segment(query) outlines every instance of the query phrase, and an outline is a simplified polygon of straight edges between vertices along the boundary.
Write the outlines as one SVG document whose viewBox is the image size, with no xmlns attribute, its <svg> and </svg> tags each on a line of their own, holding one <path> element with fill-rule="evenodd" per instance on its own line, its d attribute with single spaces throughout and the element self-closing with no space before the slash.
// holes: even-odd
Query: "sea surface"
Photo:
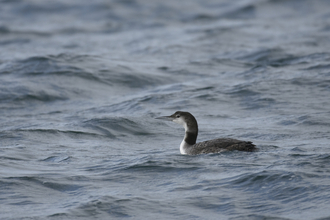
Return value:
<svg viewBox="0 0 330 220">
<path fill-rule="evenodd" d="M 12 220 L 29 219 L 157 219 L 292 220 L 330 220 L 330 0 L 118 0 L 0 0 L 0 219 Z M 194 156 L 180 155 L 179 147 L 185 130 L 177 124 L 154 119 L 160 116 L 173 114 L 177 110 L 192 112 L 199 124 L 199 141 L 222 137 L 251 141 L 259 148 L 258 152 L 227 152 Z"/>
</svg>

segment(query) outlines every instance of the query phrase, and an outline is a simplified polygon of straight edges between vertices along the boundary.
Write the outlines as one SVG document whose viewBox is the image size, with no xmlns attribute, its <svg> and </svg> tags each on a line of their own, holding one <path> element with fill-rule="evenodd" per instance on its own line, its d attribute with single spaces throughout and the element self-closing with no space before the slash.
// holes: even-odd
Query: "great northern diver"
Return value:
<svg viewBox="0 0 330 220">
<path fill-rule="evenodd" d="M 222 138 L 196 143 L 198 132 L 198 126 L 197 122 L 195 118 L 191 113 L 187 112 L 177 111 L 172 115 L 168 116 L 164 116 L 156 118 L 157 119 L 172 121 L 179 124 L 183 125 L 185 129 L 185 135 L 183 140 L 180 146 L 180 153 L 182 154 L 193 155 L 209 153 L 218 153 L 224 151 L 230 151 L 234 150 L 243 151 L 248 151 L 250 152 L 258 150 L 252 142 L 248 141 L 244 141 L 228 138 Z"/>
</svg>

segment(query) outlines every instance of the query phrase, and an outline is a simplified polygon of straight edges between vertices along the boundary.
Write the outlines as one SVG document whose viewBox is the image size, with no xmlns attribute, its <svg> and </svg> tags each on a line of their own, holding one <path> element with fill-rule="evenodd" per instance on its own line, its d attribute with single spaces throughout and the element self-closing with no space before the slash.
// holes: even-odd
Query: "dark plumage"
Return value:
<svg viewBox="0 0 330 220">
<path fill-rule="evenodd" d="M 197 143 L 193 145 L 189 148 L 187 150 L 187 154 L 192 155 L 202 154 L 209 153 L 216 153 L 224 151 L 231 151 L 235 150 L 242 151 L 246 151 L 251 152 L 256 150 L 255 144 L 251 144 L 253 143 L 249 141 L 244 141 L 228 138 L 218 138 L 220 139 L 215 139 L 207 141 Z"/>
<path fill-rule="evenodd" d="M 173 115 L 169 116 L 165 116 L 157 118 L 158 119 L 169 120 L 175 122 L 184 126 L 185 130 L 185 136 L 180 146 L 180 150 L 181 154 L 195 155 L 199 154 L 212 153 L 216 153 L 226 151 L 230 151 L 235 150 L 252 152 L 258 150 L 252 142 L 248 141 L 244 141 L 228 138 L 222 138 L 196 143 L 197 138 L 198 134 L 198 125 L 196 120 L 194 116 L 188 112 L 177 111 Z"/>
</svg>

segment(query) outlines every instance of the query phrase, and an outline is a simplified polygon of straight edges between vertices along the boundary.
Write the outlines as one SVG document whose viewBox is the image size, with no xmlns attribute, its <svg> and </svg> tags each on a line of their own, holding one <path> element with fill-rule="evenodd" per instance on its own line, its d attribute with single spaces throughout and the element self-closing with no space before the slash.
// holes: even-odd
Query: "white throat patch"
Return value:
<svg viewBox="0 0 330 220">
<path fill-rule="evenodd" d="M 188 129 L 186 122 L 180 117 L 181 118 L 176 118 L 172 121 L 174 122 L 181 125 L 185 128 L 185 131 L 189 130 Z"/>
</svg>

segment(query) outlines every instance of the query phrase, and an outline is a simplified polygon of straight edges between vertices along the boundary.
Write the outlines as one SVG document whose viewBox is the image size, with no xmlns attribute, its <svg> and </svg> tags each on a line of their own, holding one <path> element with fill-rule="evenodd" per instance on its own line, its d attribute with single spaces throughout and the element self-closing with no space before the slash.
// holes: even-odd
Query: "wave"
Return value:
<svg viewBox="0 0 330 220">
<path fill-rule="evenodd" d="M 100 59 L 92 56 L 61 54 L 56 56 L 40 56 L 12 62 L 5 62 L 0 65 L 0 74 L 3 78 L 0 84 L 1 88 L 0 93 L 0 100 L 13 106 L 17 105 L 32 104 L 31 102 L 38 102 L 49 103 L 57 101 L 65 101 L 78 98 L 105 97 L 109 94 L 124 94 L 139 89 L 147 88 L 151 86 L 160 85 L 167 81 L 166 78 L 149 73 L 142 73 L 132 69 L 122 64 L 113 63 L 105 68 Z"/>
<path fill-rule="evenodd" d="M 187 162 L 181 163 L 183 162 L 169 161 L 164 161 L 150 160 L 150 159 L 148 160 L 131 165 L 123 169 L 124 171 L 133 172 L 139 172 L 143 173 L 148 172 L 162 173 L 167 172 L 179 172 L 177 173 L 183 172 L 187 172 L 196 170 L 200 169 L 197 162 Z"/>
<path fill-rule="evenodd" d="M 111 118 L 96 118 L 88 120 L 83 122 L 83 126 L 84 128 L 88 128 L 99 132 L 100 133 L 112 138 L 129 135 L 138 136 L 144 136 L 153 134 L 152 130 L 147 130 L 144 126 L 144 124 L 138 122 L 132 119 L 120 117 L 113 117 Z"/>
<path fill-rule="evenodd" d="M 61 217 L 65 216 L 66 217 L 73 216 L 86 217 L 90 218 L 91 216 L 102 219 L 111 217 L 114 218 L 130 218 L 135 217 L 140 215 L 144 215 L 142 210 L 149 206 L 151 215 L 151 213 L 157 214 L 159 206 L 162 202 L 151 199 L 135 196 L 124 197 L 116 196 L 95 196 L 95 198 L 89 199 L 85 202 L 79 206 L 70 210 L 66 213 L 60 214 Z M 58 214 L 54 215 L 58 217 Z"/>
<path fill-rule="evenodd" d="M 325 61 L 329 59 L 330 55 L 329 53 L 314 53 L 306 55 L 297 55 L 287 54 L 283 49 L 277 48 L 262 48 L 254 51 L 248 52 L 240 52 L 244 54 L 232 54 L 232 58 L 240 61 L 244 61 L 251 64 L 265 66 L 278 67 L 282 67 L 290 65 L 301 65 L 312 64 L 317 61 Z M 327 68 L 330 67 L 326 64 L 322 65 L 318 64 L 304 69 L 305 70 L 311 70 Z"/>
<path fill-rule="evenodd" d="M 78 138 L 82 136 L 89 136 L 90 138 L 100 136 L 96 133 L 93 133 L 85 131 L 72 130 L 68 130 L 50 129 L 43 129 L 39 128 L 35 129 L 31 128 L 33 129 L 16 129 L 15 132 L 22 134 L 37 135 L 41 135 L 44 137 L 51 135 L 49 136 L 65 136 L 73 138 Z"/>
<path fill-rule="evenodd" d="M 63 192 L 77 191 L 78 190 L 83 187 L 81 185 L 66 183 L 61 179 L 60 178 L 57 182 L 53 179 L 48 179 L 44 177 L 26 176 L 22 176 L 18 177 L 11 177 L 3 178 L 7 185 L 8 184 L 16 184 L 21 185 L 21 187 L 25 186 L 23 187 L 29 186 L 34 189 L 39 188 L 38 186 L 46 187 L 47 188 L 58 191 Z"/>
</svg>

